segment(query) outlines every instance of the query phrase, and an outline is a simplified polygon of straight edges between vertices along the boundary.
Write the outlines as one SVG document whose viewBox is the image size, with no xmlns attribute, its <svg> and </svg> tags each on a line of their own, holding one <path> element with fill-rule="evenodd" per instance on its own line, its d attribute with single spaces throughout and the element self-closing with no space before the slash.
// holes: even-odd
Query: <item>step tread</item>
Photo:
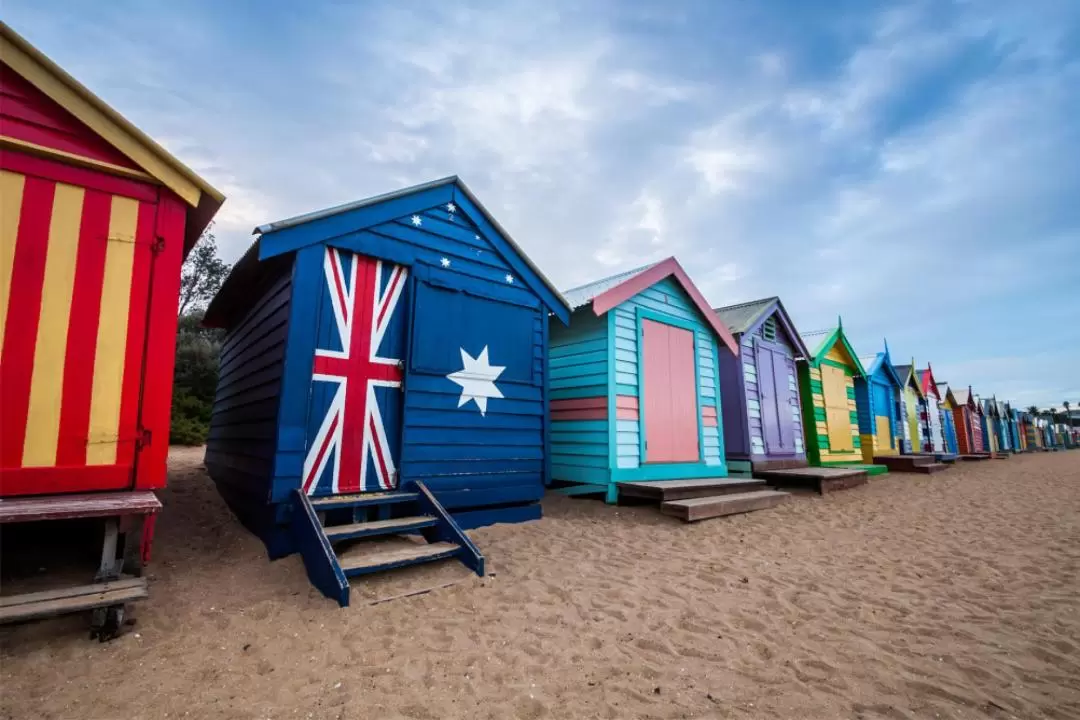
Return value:
<svg viewBox="0 0 1080 720">
<path fill-rule="evenodd" d="M 328 506 L 346 506 L 356 504 L 376 504 L 384 502 L 406 502 L 418 499 L 418 493 L 392 491 L 361 493 L 343 495 L 332 495 L 310 498 L 309 502 L 316 510 Z"/>
<path fill-rule="evenodd" d="M 343 571 L 347 573 L 378 568 L 385 566 L 395 566 L 442 558 L 451 556 L 461 548 L 457 544 L 445 542 L 427 544 L 416 544 L 412 546 L 397 546 L 387 549 L 370 549 L 364 552 L 343 557 L 339 557 L 339 563 Z"/>
<path fill-rule="evenodd" d="M 691 488 L 705 488 L 747 484 L 757 484 L 754 479 L 743 477 L 730 478 L 698 479 L 649 481 L 624 481 L 617 483 L 622 487 L 647 488 L 651 489 L 672 490 Z"/>
<path fill-rule="evenodd" d="M 334 539 L 340 536 L 345 536 L 360 532 L 372 533 L 391 532 L 395 530 L 413 529 L 421 527 L 428 527 L 436 525 L 436 519 L 430 516 L 414 516 L 394 519 L 352 523 L 343 525 L 337 525 L 324 528 L 324 532 L 328 538 Z"/>
<path fill-rule="evenodd" d="M 663 505 L 683 507 L 693 507 L 720 504 L 734 504 L 745 500 L 788 497 L 790 494 L 786 492 L 769 490 L 760 491 L 684 499 L 665 502 Z"/>
</svg>

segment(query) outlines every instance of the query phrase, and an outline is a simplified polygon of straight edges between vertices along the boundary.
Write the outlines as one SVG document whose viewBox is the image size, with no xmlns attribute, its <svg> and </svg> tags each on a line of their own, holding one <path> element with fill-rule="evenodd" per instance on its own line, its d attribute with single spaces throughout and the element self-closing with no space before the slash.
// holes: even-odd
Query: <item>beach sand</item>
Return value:
<svg viewBox="0 0 1080 720">
<path fill-rule="evenodd" d="M 233 520 L 201 467 L 201 449 L 174 450 L 150 574 L 151 598 L 137 606 L 137 626 L 106 645 L 87 640 L 85 618 L 72 617 L 0 629 L 0 717 L 21 720 L 123 718 L 808 718 L 1080 718 L 1080 450 L 964 464 L 930 477 L 894 473 L 871 479 L 870 485 L 824 497 L 799 495 L 777 509 L 689 525 L 661 516 L 654 507 L 611 507 L 592 499 L 547 498 L 542 522 L 479 529 L 472 534 L 488 561 L 489 577 L 479 578 L 454 561 L 353 582 L 353 606 L 343 610 L 310 587 L 297 556 L 270 564 L 260 543 Z M 450 584 L 427 594 L 374 604 L 379 599 Z"/>
</svg>

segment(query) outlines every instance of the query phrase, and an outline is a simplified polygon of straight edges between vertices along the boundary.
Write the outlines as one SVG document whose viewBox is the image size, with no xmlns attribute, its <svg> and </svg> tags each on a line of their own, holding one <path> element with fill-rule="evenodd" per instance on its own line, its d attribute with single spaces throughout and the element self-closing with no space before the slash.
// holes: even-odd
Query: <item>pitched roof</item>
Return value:
<svg viewBox="0 0 1080 720">
<path fill-rule="evenodd" d="M 479 211 L 483 217 L 507 243 L 558 301 L 569 309 L 570 307 L 563 295 L 516 242 L 458 176 L 453 175 L 439 179 L 324 209 L 261 225 L 253 229 L 253 234 L 266 235 L 309 223 L 380 204 L 449 185 L 454 185 Z"/>
<path fill-rule="evenodd" d="M 674 256 L 662 261 L 598 281 L 571 291 L 576 300 L 582 303 L 577 308 L 591 303 L 594 314 L 601 316 L 644 290 L 669 277 L 673 278 L 687 294 L 705 321 L 733 354 L 738 355 L 738 345 L 728 328 L 711 308 Z"/>
<path fill-rule="evenodd" d="M 189 206 L 184 245 L 185 253 L 192 247 L 224 200 L 224 195 L 167 151 L 4 23 L 0 21 L 0 56 L 6 65 L 129 159 L 146 173 L 145 177 L 170 189 Z M 63 152 L 64 161 L 85 164 L 104 172 L 118 172 L 126 169 Z M 52 154 L 57 151 L 45 147 L 29 146 L 31 150 Z"/>
<path fill-rule="evenodd" d="M 863 363 L 867 377 L 872 376 L 877 373 L 880 369 L 884 369 L 884 374 L 893 381 L 897 387 L 902 387 L 903 383 L 891 362 L 888 351 L 887 350 L 865 358 L 859 358 L 860 362 Z"/>
<path fill-rule="evenodd" d="M 915 374 L 914 364 L 893 365 L 903 384 L 911 382 L 920 396 L 925 396 L 920 380 Z"/>
<path fill-rule="evenodd" d="M 825 354 L 839 341 L 851 358 L 859 374 L 863 376 L 867 374 L 865 369 L 843 331 L 842 325 L 831 328 L 809 331 L 801 334 L 803 341 L 810 340 L 806 347 L 814 347 L 804 358 L 812 367 L 819 367 Z"/>
<path fill-rule="evenodd" d="M 783 328 L 795 346 L 796 354 L 806 355 L 808 351 L 800 335 L 795 328 L 778 295 L 758 300 L 713 309 L 735 337 L 755 330 L 770 314 L 777 313 Z"/>
<path fill-rule="evenodd" d="M 591 302 L 593 298 L 656 265 L 656 263 L 651 263 L 634 269 L 615 274 L 563 292 L 563 295 L 572 311 Z"/>
</svg>

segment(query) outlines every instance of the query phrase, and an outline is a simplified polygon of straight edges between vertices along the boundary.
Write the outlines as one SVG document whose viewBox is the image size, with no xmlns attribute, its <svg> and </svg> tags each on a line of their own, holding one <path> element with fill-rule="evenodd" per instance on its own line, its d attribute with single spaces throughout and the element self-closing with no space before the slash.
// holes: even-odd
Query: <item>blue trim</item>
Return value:
<svg viewBox="0 0 1080 720">
<path fill-rule="evenodd" d="M 293 265 L 292 294 L 277 423 L 277 441 L 269 500 L 274 504 L 287 501 L 292 490 L 300 486 L 300 473 L 295 471 L 296 465 L 302 466 L 306 443 L 309 397 L 317 333 L 322 305 L 324 246 L 314 245 L 297 252 Z"/>
<path fill-rule="evenodd" d="M 647 462 L 647 449 L 645 417 L 645 379 L 643 355 L 644 350 L 643 335 L 643 320 L 650 320 L 690 331 L 692 335 L 693 360 L 695 380 L 696 419 L 699 441 L 699 452 L 698 463 L 704 464 L 705 459 L 704 452 L 703 425 L 701 414 L 701 387 L 697 338 L 698 324 L 639 306 L 635 308 L 636 315 L 639 415 L 639 448 L 640 456 L 639 465 L 645 466 Z M 719 386 L 715 390 L 719 397 Z M 617 471 L 613 463 L 613 473 Z"/>
<path fill-rule="evenodd" d="M 357 232 L 411 214 L 415 214 L 436 206 L 445 204 L 454 200 L 455 186 L 451 183 L 441 186 L 404 195 L 349 211 L 339 213 L 262 235 L 259 240 L 259 260 L 263 260 Z"/>
<path fill-rule="evenodd" d="M 552 481 L 551 466 L 551 427 L 550 402 L 550 359 L 547 350 L 550 346 L 549 327 L 549 315 L 541 312 L 542 338 L 542 388 L 543 420 L 542 431 L 543 437 L 544 459 L 542 481 L 545 487 L 550 486 Z"/>
<path fill-rule="evenodd" d="M 418 504 L 422 511 L 433 516 L 437 522 L 435 530 L 429 534 L 434 537 L 426 537 L 430 541 L 436 539 L 453 543 L 461 547 L 461 551 L 457 554 L 460 560 L 480 577 L 484 577 L 484 558 L 478 549 L 422 481 L 414 484 L 419 492 Z"/>
<path fill-rule="evenodd" d="M 608 484 L 575 484 L 553 490 L 554 493 L 566 496 L 575 496 L 580 495 L 605 493 L 609 492 L 612 485 Z"/>
<path fill-rule="evenodd" d="M 608 467 L 615 468 L 617 464 L 617 402 L 615 329 L 616 321 L 616 312 L 608 312 L 606 316 L 607 385 Z M 605 501 L 610 504 L 616 503 L 618 495 L 616 486 L 609 479 Z"/>
<path fill-rule="evenodd" d="M 307 496 L 297 488 L 292 494 L 294 513 L 290 526 L 294 544 L 301 555 L 310 582 L 326 596 L 337 601 L 342 608 L 348 606 L 350 589 L 349 584 L 318 518 L 313 509 Z"/>
<path fill-rule="evenodd" d="M 460 192 L 456 182 L 450 186 L 453 190 L 453 201 L 485 235 L 507 263 L 514 269 L 518 277 L 522 278 L 533 292 L 540 297 L 549 310 L 565 325 L 569 324 L 570 310 L 560 298 L 556 296 L 536 274 L 507 240 L 487 220 L 483 212 L 474 205 L 465 192 Z"/>
</svg>

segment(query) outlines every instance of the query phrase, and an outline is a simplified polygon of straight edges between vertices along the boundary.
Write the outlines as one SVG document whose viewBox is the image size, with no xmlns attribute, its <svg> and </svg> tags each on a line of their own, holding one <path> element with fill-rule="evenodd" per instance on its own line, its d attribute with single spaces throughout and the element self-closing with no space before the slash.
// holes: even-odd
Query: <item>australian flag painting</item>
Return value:
<svg viewBox="0 0 1080 720">
<path fill-rule="evenodd" d="M 318 329 L 311 388 L 307 451 L 303 468 L 303 489 L 309 496 L 387 490 L 397 487 L 397 460 L 400 456 L 401 396 L 407 308 L 407 268 L 358 254 L 329 247 L 325 248 L 323 301 L 317 319 Z"/>
</svg>

